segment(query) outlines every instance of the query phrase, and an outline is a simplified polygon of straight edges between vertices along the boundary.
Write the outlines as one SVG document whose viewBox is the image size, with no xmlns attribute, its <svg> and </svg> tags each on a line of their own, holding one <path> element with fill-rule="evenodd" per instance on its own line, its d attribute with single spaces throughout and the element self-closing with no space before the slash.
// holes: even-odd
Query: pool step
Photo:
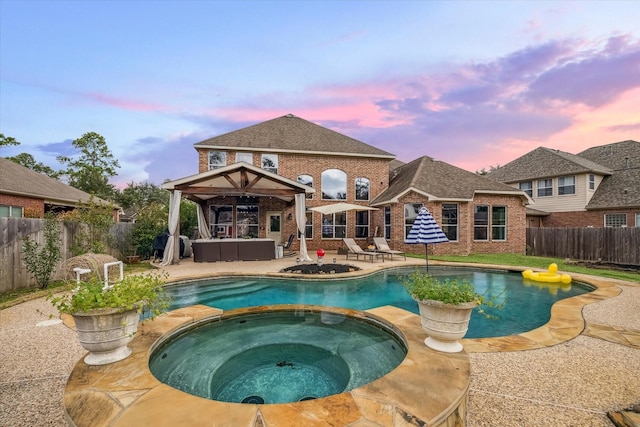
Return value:
<svg viewBox="0 0 640 427">
<path fill-rule="evenodd" d="M 268 287 L 268 284 L 261 284 L 260 281 L 253 280 L 249 281 L 243 281 L 218 287 L 205 286 L 191 289 L 193 291 L 186 293 L 177 292 L 173 295 L 174 301 L 172 305 L 178 307 L 197 303 L 206 304 L 210 301 L 225 299 L 231 297 L 237 297 L 243 295 L 247 295 L 259 291 Z"/>
</svg>

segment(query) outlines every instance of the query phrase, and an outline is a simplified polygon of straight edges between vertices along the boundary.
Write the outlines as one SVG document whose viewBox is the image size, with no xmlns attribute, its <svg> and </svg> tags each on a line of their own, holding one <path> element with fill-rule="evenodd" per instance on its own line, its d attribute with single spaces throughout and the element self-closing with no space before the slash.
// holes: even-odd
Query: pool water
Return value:
<svg viewBox="0 0 640 427">
<path fill-rule="evenodd" d="M 150 361 L 150 370 L 160 381 L 191 394 L 219 401 L 241 403 L 284 403 L 315 399 L 347 391 L 368 383 L 388 373 L 403 361 L 407 353 L 405 342 L 383 323 L 372 318 L 357 318 L 340 313 L 321 310 L 289 310 L 233 314 L 218 321 L 213 321 L 181 332 L 161 345 L 154 351 Z"/>
<path fill-rule="evenodd" d="M 165 289 L 174 297 L 172 309 L 197 304 L 202 304 L 226 310 L 244 307 L 283 304 L 303 304 L 333 306 L 361 310 L 365 310 L 387 305 L 395 306 L 418 314 L 418 305 L 407 293 L 402 283 L 403 278 L 413 271 L 415 267 L 382 271 L 369 276 L 351 279 L 331 280 L 294 280 L 286 278 L 240 277 L 206 280 L 170 286 Z M 466 337 L 475 338 L 505 336 L 529 331 L 548 323 L 552 305 L 557 301 L 592 291 L 584 284 L 550 284 L 533 282 L 523 278 L 520 272 L 463 268 L 430 267 L 430 274 L 442 278 L 463 278 L 473 283 L 478 292 L 502 307 L 498 308 L 482 307 L 489 316 L 478 313 L 478 309 L 474 310 Z"/>
</svg>

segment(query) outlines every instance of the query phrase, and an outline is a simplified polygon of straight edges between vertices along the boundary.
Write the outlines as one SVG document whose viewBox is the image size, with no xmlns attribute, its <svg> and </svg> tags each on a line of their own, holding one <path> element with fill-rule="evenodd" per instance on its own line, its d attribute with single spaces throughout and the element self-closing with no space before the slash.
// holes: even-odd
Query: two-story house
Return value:
<svg viewBox="0 0 640 427">
<path fill-rule="evenodd" d="M 425 156 L 407 164 L 397 161 L 394 155 L 362 142 L 292 115 L 281 117 L 195 143 L 199 159 L 198 174 L 165 183 L 162 187 L 170 191 L 180 190 L 183 196 L 199 203 L 213 238 L 269 238 L 282 243 L 292 234 L 297 234 L 295 194 L 304 194 L 304 237 L 309 248 L 337 249 L 342 246 L 342 237 L 352 237 L 364 247 L 374 236 L 385 236 L 393 247 L 407 251 L 422 252 L 422 248 L 404 244 L 404 240 L 420 206 L 427 206 L 449 237 L 451 243 L 438 245 L 437 253 L 504 252 L 525 253 L 525 212 L 529 199 L 524 192 Z M 363 208 L 325 214 L 309 209 L 338 202 L 346 202 Z"/>
<path fill-rule="evenodd" d="M 629 140 L 590 148 L 576 155 L 548 148 L 540 147 L 490 172 L 487 177 L 525 191 L 533 200 L 528 213 L 528 226 L 567 227 L 640 227 L 640 142 Z"/>
</svg>

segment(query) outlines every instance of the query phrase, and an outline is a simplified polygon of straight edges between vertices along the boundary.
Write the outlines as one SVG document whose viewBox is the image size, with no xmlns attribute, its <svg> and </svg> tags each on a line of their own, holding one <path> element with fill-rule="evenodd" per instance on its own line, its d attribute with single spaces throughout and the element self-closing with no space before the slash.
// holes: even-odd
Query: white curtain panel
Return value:
<svg viewBox="0 0 640 427">
<path fill-rule="evenodd" d="M 312 261 L 308 254 L 307 251 L 305 235 L 306 219 L 305 205 L 306 193 L 299 193 L 295 195 L 295 216 L 296 220 L 297 228 L 300 234 L 300 250 L 299 257 L 301 261 Z"/>
<path fill-rule="evenodd" d="M 174 236 L 177 232 L 179 221 L 180 212 L 181 190 L 175 190 L 170 194 L 169 209 L 168 227 L 170 235 L 165 247 L 163 259 L 161 265 L 165 266 L 173 263 L 174 255 L 175 250 L 179 250 L 179 245 L 176 249 L 174 242 Z"/>
<path fill-rule="evenodd" d="M 210 229 L 207 225 L 206 218 L 203 211 L 202 206 L 198 203 L 197 208 L 198 231 L 200 238 L 206 239 L 210 239 L 211 237 Z"/>
</svg>

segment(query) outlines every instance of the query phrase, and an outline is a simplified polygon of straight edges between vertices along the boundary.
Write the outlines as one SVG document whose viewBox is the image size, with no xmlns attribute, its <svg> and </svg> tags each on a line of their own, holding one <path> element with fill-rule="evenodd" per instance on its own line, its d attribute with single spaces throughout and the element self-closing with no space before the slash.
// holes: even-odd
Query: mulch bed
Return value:
<svg viewBox="0 0 640 427">
<path fill-rule="evenodd" d="M 357 271 L 361 270 L 360 268 L 352 265 L 338 264 L 323 264 L 320 266 L 316 264 L 302 264 L 285 268 L 280 271 L 283 272 L 288 273 L 303 274 L 330 274 L 345 273 Z"/>
</svg>

